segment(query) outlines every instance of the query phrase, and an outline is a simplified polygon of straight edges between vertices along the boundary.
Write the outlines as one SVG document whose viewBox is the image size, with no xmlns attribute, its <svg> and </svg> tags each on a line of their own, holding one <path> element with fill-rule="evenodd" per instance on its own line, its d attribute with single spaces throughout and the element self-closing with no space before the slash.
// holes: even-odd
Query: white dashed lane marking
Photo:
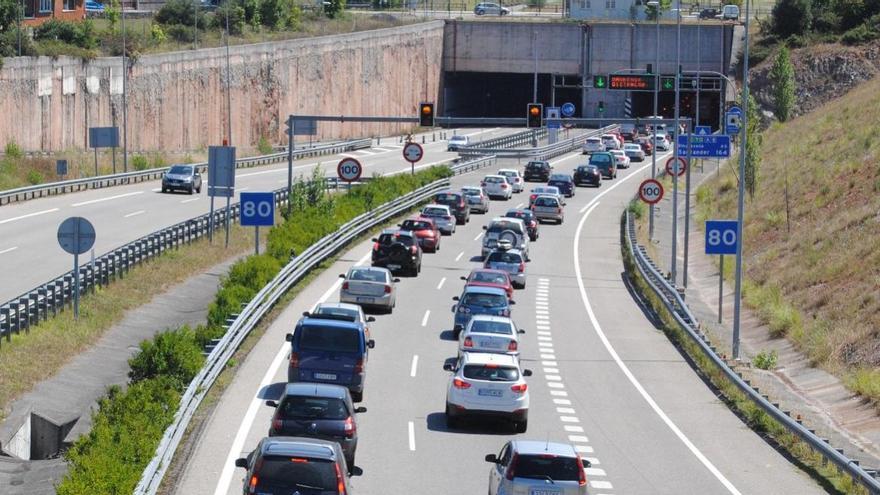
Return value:
<svg viewBox="0 0 880 495">
<path fill-rule="evenodd" d="M 421 326 L 425 327 L 426 326 L 431 312 L 429 311 L 431 310 L 426 310 L 421 323 Z"/>
<path fill-rule="evenodd" d="M 418 360 L 418 355 L 414 355 L 412 360 L 410 376 L 415 377 L 417 372 Z"/>
<path fill-rule="evenodd" d="M 140 215 L 145 213 L 145 210 L 141 210 L 137 211 L 124 215 L 124 218 L 129 218 Z"/>
<path fill-rule="evenodd" d="M 2 250 L 0 250 L 0 254 L 5 254 L 16 250 L 19 247 L 13 247 Z"/>
<path fill-rule="evenodd" d="M 416 451 L 415 442 L 414 423 L 410 420 L 408 423 L 409 451 Z"/>
<path fill-rule="evenodd" d="M 440 281 L 437 286 L 437 290 L 440 290 L 444 284 L 446 280 L 446 277 L 443 277 Z"/>
<path fill-rule="evenodd" d="M 455 260 L 456 262 L 459 261 L 462 256 L 463 256 L 464 252 L 460 252 L 456 257 Z"/>
<path fill-rule="evenodd" d="M 54 212 L 59 211 L 59 208 L 53 208 L 51 209 L 45 210 L 24 215 L 3 220 L 0 220 L 0 224 L 3 224 L 12 222 L 23 219 L 41 215 Z"/>
</svg>

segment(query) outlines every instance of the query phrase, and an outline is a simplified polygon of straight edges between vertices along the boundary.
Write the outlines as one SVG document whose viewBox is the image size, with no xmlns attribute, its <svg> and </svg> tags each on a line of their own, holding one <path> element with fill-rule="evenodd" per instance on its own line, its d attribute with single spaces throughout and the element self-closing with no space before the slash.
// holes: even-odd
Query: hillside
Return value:
<svg viewBox="0 0 880 495">
<path fill-rule="evenodd" d="M 745 240 L 746 300 L 778 336 L 785 336 L 795 342 L 815 363 L 841 376 L 852 389 L 874 399 L 880 398 L 880 226 L 880 78 L 876 78 L 784 125 L 775 124 L 765 132 L 758 188 L 754 199 L 747 202 Z M 699 217 L 736 218 L 736 182 L 733 170 L 727 169 L 719 177 L 705 183 L 698 194 Z M 787 227 L 785 195 L 787 177 L 790 204 L 790 232 Z"/>
</svg>

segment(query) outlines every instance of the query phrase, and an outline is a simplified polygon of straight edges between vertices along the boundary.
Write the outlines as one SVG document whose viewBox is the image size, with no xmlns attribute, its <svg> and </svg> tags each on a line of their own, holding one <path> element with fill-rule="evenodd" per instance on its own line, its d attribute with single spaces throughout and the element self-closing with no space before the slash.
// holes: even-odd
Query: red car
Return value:
<svg viewBox="0 0 880 495">
<path fill-rule="evenodd" d="M 512 299 L 514 289 L 509 276 L 507 272 L 501 270 L 489 269 L 475 269 L 466 277 L 461 277 L 462 280 L 466 281 L 465 287 L 472 286 L 501 288 L 505 290 L 509 299 Z"/>
<path fill-rule="evenodd" d="M 646 137 L 642 137 L 637 139 L 637 144 L 639 144 L 646 155 L 653 155 L 653 144 Z"/>
<path fill-rule="evenodd" d="M 441 235 L 438 228 L 435 223 L 431 218 L 417 216 L 406 220 L 397 226 L 402 230 L 411 231 L 417 239 L 422 250 L 426 252 L 434 252 L 439 251 Z"/>
</svg>

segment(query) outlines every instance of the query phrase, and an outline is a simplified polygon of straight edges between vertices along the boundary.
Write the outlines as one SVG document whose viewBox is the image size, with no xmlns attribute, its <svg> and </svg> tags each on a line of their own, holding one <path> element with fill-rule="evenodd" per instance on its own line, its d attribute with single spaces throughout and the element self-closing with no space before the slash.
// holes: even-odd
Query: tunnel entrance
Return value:
<svg viewBox="0 0 880 495">
<path fill-rule="evenodd" d="M 524 117 L 527 105 L 533 101 L 534 74 L 463 72 L 448 72 L 444 74 L 443 99 L 441 114 L 448 117 L 486 117 L 511 118 Z M 537 101 L 547 107 L 553 105 L 560 106 L 567 101 L 576 105 L 576 115 L 580 115 L 581 97 L 579 88 L 569 87 L 552 89 L 552 74 L 538 74 Z"/>
<path fill-rule="evenodd" d="M 719 111 L 720 93 L 703 91 L 700 95 L 700 121 L 698 125 L 710 125 L 714 131 L 719 129 L 720 119 Z M 654 115 L 654 92 L 631 92 L 633 117 L 646 117 Z M 665 118 L 674 118 L 675 91 L 661 91 L 658 95 L 658 114 Z M 697 103 L 696 98 L 696 92 L 680 90 L 681 101 L 680 112 L 681 117 L 689 117 L 695 119 Z"/>
</svg>

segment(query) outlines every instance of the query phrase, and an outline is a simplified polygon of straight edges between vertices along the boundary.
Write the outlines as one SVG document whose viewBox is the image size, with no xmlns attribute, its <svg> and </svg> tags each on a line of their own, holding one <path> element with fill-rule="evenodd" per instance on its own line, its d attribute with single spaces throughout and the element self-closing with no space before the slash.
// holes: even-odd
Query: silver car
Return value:
<svg viewBox="0 0 880 495">
<path fill-rule="evenodd" d="M 519 355 L 519 335 L 526 332 L 521 329 L 517 329 L 513 321 L 508 317 L 480 314 L 472 317 L 464 330 L 459 336 L 459 353 L 466 352 L 480 352 L 501 353 Z"/>
<path fill-rule="evenodd" d="M 489 213 L 489 198 L 483 188 L 478 186 L 464 186 L 461 190 L 466 200 L 471 212 Z"/>
<path fill-rule="evenodd" d="M 499 240 L 505 240 L 509 242 L 513 248 L 521 249 L 527 259 L 529 257 L 530 241 L 527 229 L 523 220 L 519 218 L 505 217 L 496 217 L 486 226 L 484 226 L 485 233 L 481 250 L 481 256 L 484 258 L 497 248 Z"/>
<path fill-rule="evenodd" d="M 505 200 L 511 199 L 513 192 L 513 188 L 506 177 L 499 175 L 486 175 L 480 184 L 491 198 L 502 198 Z"/>
<path fill-rule="evenodd" d="M 456 224 L 456 220 L 448 206 L 436 204 L 429 204 L 422 208 L 420 215 L 423 217 L 431 218 L 437 226 L 442 235 L 450 235 L 455 232 Z"/>
<path fill-rule="evenodd" d="M 499 248 L 492 252 L 487 256 L 484 264 L 484 268 L 489 269 L 499 270 L 507 272 L 511 280 L 511 284 L 516 288 L 523 289 L 526 285 L 526 266 L 527 258 L 519 249 L 503 249 Z"/>
<path fill-rule="evenodd" d="M 645 153 L 639 144 L 628 143 L 624 145 L 624 152 L 628 158 L 632 161 L 636 161 L 641 162 L 645 160 Z"/>
<path fill-rule="evenodd" d="M 486 2 L 480 2 L 475 6 L 474 13 L 479 16 L 487 14 L 494 15 L 504 16 L 509 14 L 510 10 L 496 3 Z"/>
<path fill-rule="evenodd" d="M 532 211 L 539 222 L 548 221 L 553 221 L 562 224 L 564 220 L 564 211 L 563 204 L 558 197 L 547 195 L 539 195 L 536 199 L 531 208 Z"/>
<path fill-rule="evenodd" d="M 353 267 L 345 274 L 340 274 L 340 278 L 344 279 L 340 292 L 340 302 L 356 304 L 366 307 L 373 307 L 382 309 L 390 313 L 396 305 L 396 288 L 395 284 L 399 282 L 398 278 L 393 278 L 391 273 L 388 269 L 379 267 Z"/>
<path fill-rule="evenodd" d="M 587 481 L 585 469 L 591 467 L 589 460 L 583 460 L 571 445 L 543 440 L 510 440 L 499 453 L 486 455 L 485 460 L 494 465 L 490 468 L 488 495 L 515 494 L 587 495 Z"/>
</svg>

